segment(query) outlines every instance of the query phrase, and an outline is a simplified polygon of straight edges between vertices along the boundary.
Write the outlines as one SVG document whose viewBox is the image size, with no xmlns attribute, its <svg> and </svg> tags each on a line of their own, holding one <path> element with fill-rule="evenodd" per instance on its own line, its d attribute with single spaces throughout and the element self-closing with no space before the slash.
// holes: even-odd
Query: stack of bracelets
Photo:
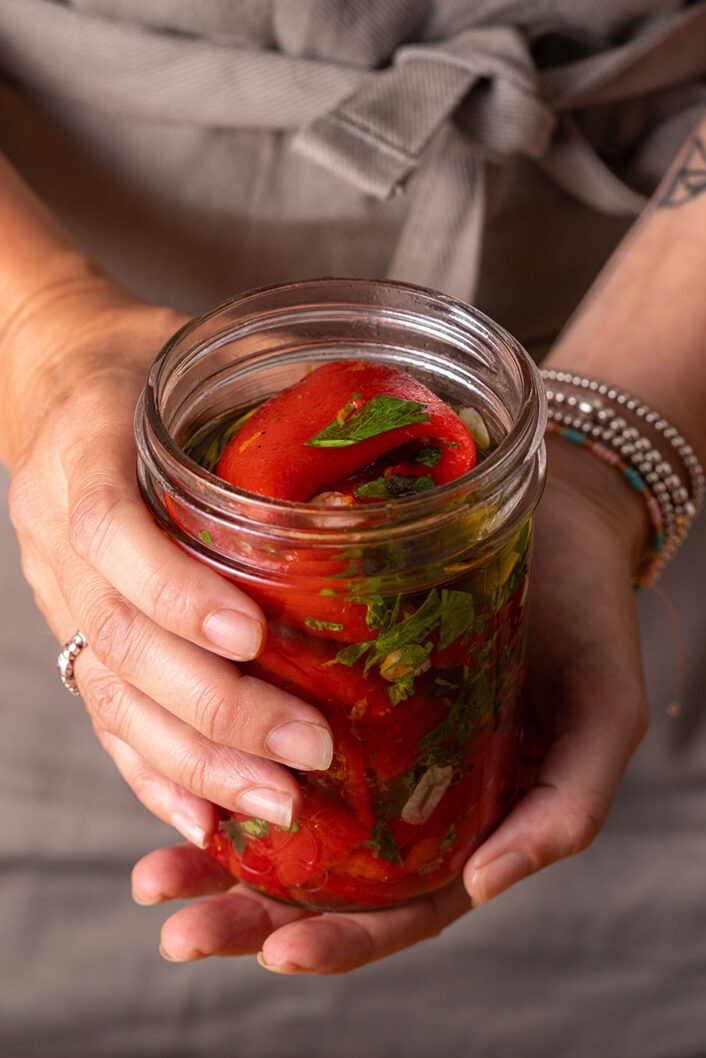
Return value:
<svg viewBox="0 0 706 1058">
<path fill-rule="evenodd" d="M 653 531 L 651 546 L 636 576 L 635 586 L 645 586 L 654 580 L 680 547 L 701 507 L 704 499 L 704 473 L 692 449 L 676 430 L 655 411 L 629 394 L 609 385 L 560 370 L 544 369 L 541 373 L 545 383 L 548 406 L 547 431 L 588 449 L 595 455 L 616 468 L 645 501 Z"/>
</svg>

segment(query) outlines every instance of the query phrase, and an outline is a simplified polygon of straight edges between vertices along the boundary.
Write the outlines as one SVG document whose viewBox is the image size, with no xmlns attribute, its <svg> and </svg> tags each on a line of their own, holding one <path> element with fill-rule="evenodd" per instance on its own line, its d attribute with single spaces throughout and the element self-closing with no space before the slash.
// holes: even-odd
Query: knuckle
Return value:
<svg viewBox="0 0 706 1058">
<path fill-rule="evenodd" d="M 74 551 L 88 562 L 94 565 L 93 558 L 107 546 L 115 529 L 116 513 L 121 501 L 120 491 L 110 484 L 98 484 L 84 492 L 71 503 L 69 511 L 69 539 Z"/>
<path fill-rule="evenodd" d="M 33 496 L 33 483 L 30 475 L 21 469 L 15 473 L 9 486 L 8 499 L 8 508 L 11 521 L 18 535 L 28 535 L 36 525 L 35 512 L 35 504 Z"/>
<path fill-rule="evenodd" d="M 127 705 L 127 684 L 111 672 L 92 677 L 85 688 L 85 699 L 94 727 L 124 740 L 127 733 L 129 711 Z"/>
<path fill-rule="evenodd" d="M 568 817 L 564 840 L 565 851 L 562 853 L 568 857 L 577 854 L 585 850 L 597 837 L 602 827 L 603 813 L 597 808 L 587 803 L 575 806 L 573 813 Z"/>
<path fill-rule="evenodd" d="M 124 667 L 129 656 L 133 658 L 139 651 L 139 640 L 134 634 L 138 612 L 125 600 L 117 597 L 112 599 L 102 598 L 94 612 L 89 615 L 85 625 L 85 634 L 95 655 L 102 663 L 118 670 Z"/>
<path fill-rule="evenodd" d="M 146 577 L 141 586 L 141 596 L 146 611 L 152 614 L 159 625 L 173 625 L 175 621 L 186 616 L 193 605 L 193 593 L 188 586 L 178 578 L 172 576 L 162 568 L 153 568 Z"/>
<path fill-rule="evenodd" d="M 196 727 L 210 742 L 230 744 L 234 726 L 235 712 L 232 704 L 226 701 L 222 694 L 210 687 L 203 687 L 197 691 L 193 699 L 193 712 Z"/>
<path fill-rule="evenodd" d="M 200 796 L 206 796 L 208 785 L 208 778 L 211 770 L 210 765 L 210 759 L 207 753 L 198 753 L 191 754 L 183 760 L 180 770 L 183 780 L 180 778 L 179 782 L 192 792 Z"/>
</svg>

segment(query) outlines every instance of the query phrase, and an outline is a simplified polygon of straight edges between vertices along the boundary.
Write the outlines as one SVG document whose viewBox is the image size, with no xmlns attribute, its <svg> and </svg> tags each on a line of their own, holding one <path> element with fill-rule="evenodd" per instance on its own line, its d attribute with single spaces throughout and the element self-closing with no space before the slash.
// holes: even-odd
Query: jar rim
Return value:
<svg viewBox="0 0 706 1058">
<path fill-rule="evenodd" d="M 201 507 L 232 513 L 235 506 L 238 515 L 252 522 L 295 519 L 299 527 L 315 529 L 325 537 L 373 526 L 379 534 L 381 514 L 390 517 L 395 527 L 425 522 L 446 507 L 455 508 L 455 498 L 490 490 L 512 470 L 533 460 L 543 441 L 546 415 L 540 372 L 526 351 L 511 334 L 479 310 L 448 295 L 423 287 L 393 280 L 343 276 L 316 278 L 262 286 L 222 301 L 185 324 L 163 346 L 153 363 L 136 411 L 136 432 L 141 457 L 150 465 L 149 450 L 155 443 L 159 446 L 163 470 L 175 487 L 186 489 Z M 471 324 L 510 354 L 524 390 L 523 406 L 493 452 L 465 474 L 426 493 L 367 503 L 361 507 L 322 508 L 308 502 L 269 498 L 229 484 L 188 456 L 173 437 L 160 414 L 160 395 L 167 373 L 174 370 L 169 357 L 193 335 L 220 316 L 230 316 L 228 327 L 217 334 L 237 335 L 235 315 L 240 326 L 259 318 L 276 322 L 285 310 L 269 308 L 257 315 L 257 304 L 275 293 L 281 297 L 289 313 L 304 305 L 295 300 L 306 289 L 325 292 L 344 287 L 350 291 L 374 290 L 380 295 L 369 308 L 385 308 L 384 291 L 411 296 L 446 316 L 444 323 L 448 331 Z M 243 357 L 233 366 L 236 374 L 252 369 L 259 358 L 257 354 Z M 330 310 L 339 304 L 337 300 L 306 307 Z M 296 359 L 316 359 L 303 346 Z M 352 299 L 344 301 L 348 307 L 363 303 Z M 411 314 L 394 308 L 401 319 Z M 209 335 L 211 345 L 217 336 Z"/>
</svg>

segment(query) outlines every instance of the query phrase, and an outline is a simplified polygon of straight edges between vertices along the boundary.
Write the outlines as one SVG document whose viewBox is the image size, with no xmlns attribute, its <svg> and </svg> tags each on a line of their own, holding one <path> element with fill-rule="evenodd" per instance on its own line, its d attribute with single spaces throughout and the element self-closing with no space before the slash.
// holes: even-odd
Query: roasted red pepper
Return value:
<svg viewBox="0 0 706 1058">
<path fill-rule="evenodd" d="M 474 467 L 477 455 L 472 435 L 448 405 L 416 380 L 391 366 L 363 361 L 337 361 L 322 365 L 293 386 L 262 404 L 230 441 L 217 464 L 217 475 L 236 486 L 270 498 L 309 501 L 326 491 L 341 492 L 346 478 L 372 467 L 365 480 L 351 482 L 353 501 L 395 498 L 393 491 L 376 497 L 354 496 L 364 484 L 394 475 L 394 463 L 377 473 L 374 467 L 382 457 L 415 441 L 438 442 L 428 463 L 414 461 L 414 450 L 410 455 L 415 477 L 429 477 L 433 486 L 453 480 Z"/>
<path fill-rule="evenodd" d="M 442 570 L 432 586 L 410 593 L 385 587 L 347 554 L 323 561 L 318 554 L 294 553 L 286 558 L 287 579 L 268 578 L 243 585 L 265 608 L 271 623 L 268 643 L 249 671 L 312 702 L 327 717 L 334 735 L 335 756 L 328 772 L 299 774 L 304 793 L 302 815 L 289 831 L 243 815 L 226 818 L 209 851 L 236 876 L 271 895 L 319 908 L 384 906 L 445 885 L 459 871 L 465 858 L 508 809 L 515 792 L 515 763 L 519 734 L 513 711 L 522 672 L 521 628 L 515 617 L 522 605 L 527 559 L 527 533 L 523 531 L 479 568 L 455 575 Z M 448 405 L 413 378 L 390 366 L 360 360 L 324 364 L 244 417 L 217 461 L 217 474 L 237 488 L 271 498 L 331 506 L 355 506 L 420 494 L 458 478 L 476 465 L 476 447 L 468 428 Z"/>
</svg>

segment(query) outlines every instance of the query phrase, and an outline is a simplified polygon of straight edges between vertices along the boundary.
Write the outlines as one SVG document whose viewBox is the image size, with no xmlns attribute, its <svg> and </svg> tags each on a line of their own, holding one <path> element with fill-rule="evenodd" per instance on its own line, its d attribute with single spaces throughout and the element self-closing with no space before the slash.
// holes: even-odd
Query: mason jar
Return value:
<svg viewBox="0 0 706 1058">
<path fill-rule="evenodd" d="M 334 759 L 328 771 L 295 773 L 303 791 L 302 813 L 289 828 L 220 809 L 220 825 L 208 850 L 237 879 L 275 898 L 316 910 L 371 909 L 401 903 L 445 886 L 459 875 L 467 859 L 516 802 L 524 723 L 525 625 L 533 514 L 543 486 L 545 405 L 539 371 L 512 336 L 474 308 L 430 290 L 387 281 L 329 278 L 274 286 L 233 298 L 186 325 L 165 346 L 153 364 L 137 413 L 138 475 L 142 495 L 156 521 L 178 546 L 234 582 L 260 604 L 268 617 L 268 640 L 259 658 L 241 667 L 315 705 L 327 719 L 334 737 Z M 480 457 L 475 468 L 450 482 L 417 494 L 340 508 L 269 498 L 231 486 L 213 473 L 220 453 L 251 409 L 328 361 L 376 362 L 402 369 L 449 404 L 474 433 Z"/>
</svg>

